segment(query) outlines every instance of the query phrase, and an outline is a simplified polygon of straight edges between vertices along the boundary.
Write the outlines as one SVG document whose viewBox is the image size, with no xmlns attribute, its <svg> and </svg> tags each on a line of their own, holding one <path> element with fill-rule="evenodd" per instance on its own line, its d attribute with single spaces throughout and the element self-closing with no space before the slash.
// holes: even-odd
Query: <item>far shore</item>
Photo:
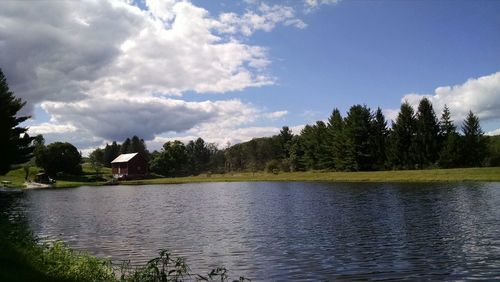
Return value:
<svg viewBox="0 0 500 282">
<path fill-rule="evenodd" d="M 318 171 L 296 172 L 281 172 L 277 174 L 261 172 L 252 173 L 250 172 L 239 172 L 220 174 L 203 174 L 196 176 L 168 178 L 162 178 L 122 181 L 117 185 L 144 185 L 167 184 L 199 183 L 210 182 L 260 182 L 264 181 L 295 182 L 360 182 L 415 183 L 438 182 L 500 182 L 500 167 L 488 167 L 484 168 L 437 169 L 421 170 L 378 171 L 368 172 L 332 172 Z M 54 187 L 102 186 L 104 182 L 74 182 L 58 181 Z"/>
<path fill-rule="evenodd" d="M 123 181 L 119 181 L 117 185 L 147 185 L 170 184 L 222 182 L 263 182 L 267 181 L 290 182 L 358 182 L 391 183 L 415 183 L 478 182 L 500 182 L 500 167 L 486 167 L 480 168 L 438 169 L 416 170 L 380 171 L 360 172 L 340 172 L 318 171 L 294 172 L 281 172 L 276 174 L 263 172 L 230 172 L 223 174 L 203 174 L 196 176 L 165 178 L 159 178 Z M 48 185 L 22 181 L 16 178 L 19 173 L 14 176 L 6 176 L 0 177 L 0 180 L 9 180 L 13 182 L 9 185 L 4 185 L 13 188 L 35 189 L 58 188 L 65 188 L 85 186 L 105 186 L 107 182 L 75 181 L 58 180 L 54 185 Z"/>
</svg>

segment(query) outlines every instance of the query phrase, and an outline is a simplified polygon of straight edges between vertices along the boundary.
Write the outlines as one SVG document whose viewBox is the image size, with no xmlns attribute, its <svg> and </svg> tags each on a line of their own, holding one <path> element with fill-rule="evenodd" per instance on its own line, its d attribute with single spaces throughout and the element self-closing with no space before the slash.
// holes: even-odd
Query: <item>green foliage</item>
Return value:
<svg viewBox="0 0 500 282">
<path fill-rule="evenodd" d="M 26 162 L 31 159 L 34 148 L 32 145 L 33 138 L 28 136 L 26 132 L 27 128 L 17 126 L 31 117 L 25 116 L 18 117 L 17 113 L 25 106 L 26 102 L 24 102 L 19 98 L 15 98 L 14 94 L 10 91 L 5 76 L 0 68 L 0 153 L 0 175 L 4 175 L 15 166 Z"/>
<path fill-rule="evenodd" d="M 439 124 L 431 103 L 427 98 L 423 98 L 419 103 L 418 110 L 416 114 L 416 132 L 415 145 L 416 149 L 415 160 L 419 168 L 425 168 L 435 164 L 439 155 L 439 135 L 440 129 Z"/>
<path fill-rule="evenodd" d="M 344 154 L 349 157 L 345 158 L 344 163 L 344 170 L 363 170 L 361 171 L 371 170 L 373 161 L 372 150 L 370 142 L 372 116 L 369 107 L 359 105 L 355 105 L 351 107 L 345 120 L 345 126 L 344 130 L 345 142 Z"/>
<path fill-rule="evenodd" d="M 180 176 L 184 176 L 188 173 L 187 166 L 189 158 L 186 150 L 186 146 L 181 142 L 177 140 L 173 141 L 170 141 L 164 144 L 162 150 L 158 156 L 152 160 L 150 166 L 152 171 L 161 175 L 169 177 Z"/>
<path fill-rule="evenodd" d="M 445 105 L 441 118 L 440 123 L 440 127 L 441 149 L 439 155 L 438 163 L 440 167 L 445 168 L 451 168 L 460 166 L 460 158 L 461 142 L 460 137 L 456 131 L 456 128 L 451 119 L 451 114 L 449 108 Z"/>
<path fill-rule="evenodd" d="M 413 109 L 408 102 L 404 102 L 401 106 L 400 111 L 394 124 L 390 136 L 390 163 L 394 168 L 405 169 L 413 169 L 415 164 L 415 146 L 414 144 L 416 132 L 416 121 Z"/>
<path fill-rule="evenodd" d="M 51 144 L 37 152 L 36 159 L 36 164 L 44 169 L 46 173 L 54 177 L 59 173 L 73 175 L 80 175 L 82 171 L 81 160 L 81 156 L 77 149 L 72 144 L 65 142 L 56 142 Z"/>
<path fill-rule="evenodd" d="M 386 168 L 387 160 L 387 148 L 388 143 L 387 139 L 389 134 L 389 131 L 387 127 L 387 123 L 381 109 L 377 107 L 377 110 L 371 123 L 371 128 L 370 145 L 372 152 L 371 152 L 373 160 L 372 167 L 373 170 L 382 170 Z"/>
<path fill-rule="evenodd" d="M 328 138 L 327 128 L 326 124 L 322 121 L 317 121 L 313 126 L 307 125 L 304 128 L 301 133 L 300 138 L 301 145 L 304 152 L 303 157 L 304 166 L 308 169 L 322 169 L 327 168 L 325 163 L 321 161 L 323 157 L 328 153 L 328 148 L 326 142 Z"/>
<path fill-rule="evenodd" d="M 92 152 L 89 156 L 89 161 L 97 176 L 98 175 L 99 175 L 104 164 L 104 150 L 98 148 Z"/>
<path fill-rule="evenodd" d="M 279 172 L 280 170 L 280 163 L 276 160 L 272 160 L 266 163 L 266 172 L 271 173 L 275 173 L 275 174 Z"/>
<path fill-rule="evenodd" d="M 489 164 L 492 166 L 500 166 L 500 135 L 495 135 L 497 136 L 491 136 L 487 139 L 489 139 L 488 143 L 489 145 L 489 153 L 490 157 L 489 160 Z"/>
<path fill-rule="evenodd" d="M 474 115 L 470 110 L 467 116 L 462 127 L 463 136 L 462 149 L 462 165 L 469 167 L 473 167 L 482 166 L 487 155 L 488 149 L 487 140 L 484 136 L 484 132 L 482 130 L 480 126 L 478 117 Z"/>
</svg>

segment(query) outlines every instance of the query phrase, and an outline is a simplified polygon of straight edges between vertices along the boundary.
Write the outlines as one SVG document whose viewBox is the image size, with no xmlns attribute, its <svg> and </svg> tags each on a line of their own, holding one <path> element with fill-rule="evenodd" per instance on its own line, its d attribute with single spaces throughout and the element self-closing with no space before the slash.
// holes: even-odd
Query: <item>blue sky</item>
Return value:
<svg viewBox="0 0 500 282">
<path fill-rule="evenodd" d="M 132 5 L 117 2 L 70 4 L 37 7 L 41 16 L 34 19 L 26 8 L 35 2 L 9 2 L 9 7 L 0 12 L 0 65 L 15 93 L 29 102 L 35 118 L 29 124 L 35 133 L 43 133 L 51 141 L 58 139 L 77 143 L 79 149 L 86 150 L 132 134 L 143 135 L 151 148 L 158 148 L 164 142 L 173 138 L 184 140 L 200 136 L 209 141 L 221 144 L 245 141 L 251 138 L 275 134 L 281 126 L 288 125 L 299 131 L 304 124 L 326 119 L 335 106 L 345 113 L 352 104 L 365 104 L 372 108 L 381 107 L 389 119 L 393 118 L 403 98 L 415 105 L 424 94 L 430 97 L 438 114 L 445 103 L 449 104 L 457 124 L 470 108 L 481 117 L 484 131 L 500 134 L 500 1 L 269 1 L 149 0 L 136 2 Z M 21 34 L 41 33 L 53 41 L 47 42 L 39 37 L 27 39 Z M 56 23 L 51 17 L 51 9 L 68 16 Z M 131 121 L 130 127 L 117 126 L 118 116 Z M 26 53 L 14 52 L 15 44 L 21 45 Z M 45 25 L 63 32 L 51 34 Z M 10 25 L 21 32 L 17 33 L 6 30 Z M 32 91 L 35 86 L 43 92 Z M 106 21 L 107 16 L 115 21 Z"/>
</svg>

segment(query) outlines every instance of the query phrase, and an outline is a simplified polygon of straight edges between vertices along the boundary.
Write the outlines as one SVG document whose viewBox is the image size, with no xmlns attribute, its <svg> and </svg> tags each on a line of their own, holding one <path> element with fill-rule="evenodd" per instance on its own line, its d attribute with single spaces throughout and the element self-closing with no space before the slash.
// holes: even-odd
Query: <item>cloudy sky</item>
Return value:
<svg viewBox="0 0 500 282">
<path fill-rule="evenodd" d="M 402 100 L 417 104 L 423 95 L 429 97 L 438 113 L 446 103 L 458 124 L 470 108 L 478 115 L 486 132 L 500 134 L 500 1 L 409 1 L 267 0 L 202 0 L 30 1 L 3 1 L 0 11 L 0 65 L 14 93 L 29 103 L 23 112 L 34 116 L 27 124 L 32 134 L 43 134 L 49 143 L 57 140 L 71 142 L 84 152 L 113 140 L 120 141 L 135 134 L 145 139 L 150 149 L 157 149 L 168 139 L 188 140 L 198 137 L 223 145 L 276 134 L 281 126 L 288 125 L 297 133 L 304 124 L 326 119 L 335 106 L 345 113 L 352 104 L 365 104 L 372 108 L 381 107 L 389 119 L 393 119 Z"/>
</svg>

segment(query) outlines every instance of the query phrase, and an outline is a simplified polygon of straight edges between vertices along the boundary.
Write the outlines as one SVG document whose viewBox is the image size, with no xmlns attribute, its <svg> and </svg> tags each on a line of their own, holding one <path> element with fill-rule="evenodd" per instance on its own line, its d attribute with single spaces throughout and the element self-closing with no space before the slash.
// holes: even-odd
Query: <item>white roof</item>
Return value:
<svg viewBox="0 0 500 282">
<path fill-rule="evenodd" d="M 122 154 L 120 155 L 115 159 L 110 163 L 119 163 L 126 162 L 130 161 L 133 157 L 137 155 L 139 153 L 131 153 L 127 154 Z"/>
</svg>

